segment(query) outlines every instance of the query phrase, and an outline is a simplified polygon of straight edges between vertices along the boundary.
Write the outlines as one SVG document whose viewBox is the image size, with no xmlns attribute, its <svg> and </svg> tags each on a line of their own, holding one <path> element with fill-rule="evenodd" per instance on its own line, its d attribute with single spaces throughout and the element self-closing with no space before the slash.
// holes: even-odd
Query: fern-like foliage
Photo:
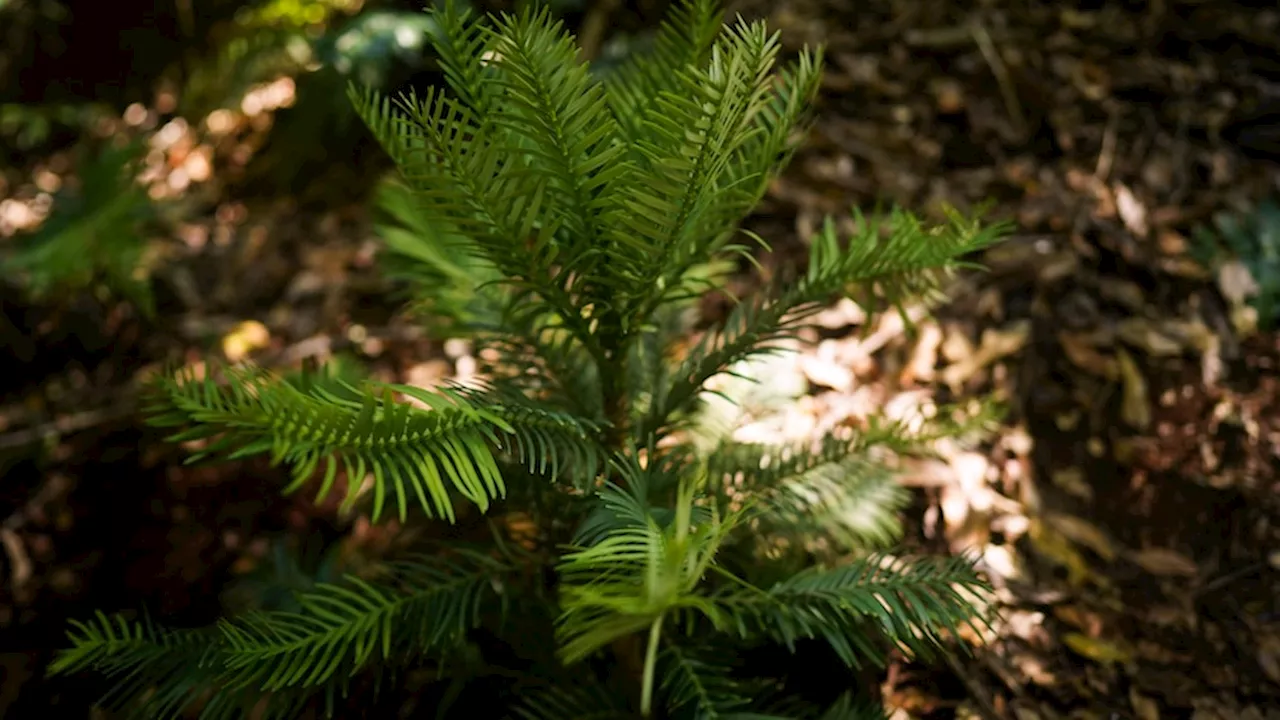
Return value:
<svg viewBox="0 0 1280 720">
<path fill-rule="evenodd" d="M 138 162 L 145 147 L 139 141 L 108 145 L 86 163 L 81 173 L 79 188 L 62 190 L 55 199 L 52 213 L 34 234 L 24 238 L 14 254 L 0 262 L 0 269 L 23 276 L 32 295 L 42 298 L 59 291 L 76 291 L 92 288 L 99 283 L 109 291 L 129 300 L 145 313 L 154 312 L 153 299 L 143 259 L 147 247 L 142 225 L 154 216 L 155 208 L 144 187 L 135 181 Z"/>
<path fill-rule="evenodd" d="M 187 370 L 162 379 L 155 385 L 152 422 L 160 427 L 188 427 L 169 439 L 180 442 L 199 441 L 205 444 L 191 459 L 220 455 L 231 460 L 268 452 L 274 461 L 291 464 L 294 479 L 285 491 L 297 490 L 322 468 L 323 476 L 317 499 L 322 501 L 334 488 L 340 469 L 350 485 L 372 475 L 372 513 L 376 521 L 391 497 L 402 521 L 412 501 L 432 517 L 455 518 L 453 492 L 483 508 L 506 493 L 495 450 L 506 450 L 534 471 L 554 476 L 561 473 L 564 461 L 573 461 L 576 467 L 590 467 L 598 453 L 588 433 L 591 423 L 506 394 L 448 387 L 429 392 L 417 387 L 390 384 L 372 385 L 362 390 L 339 380 L 306 388 L 282 381 L 265 370 L 249 367 L 227 368 L 225 386 Z M 398 393 L 420 402 L 426 409 L 395 400 Z M 359 495 L 349 491 L 346 502 L 353 503 Z"/>
<path fill-rule="evenodd" d="M 381 262 L 388 276 L 407 285 L 415 316 L 430 324 L 431 331 L 459 335 L 478 325 L 496 325 L 500 319 L 503 300 L 501 293 L 490 283 L 498 277 L 492 267 L 465 251 L 466 237 L 457 234 L 453 228 L 434 223 L 420 212 L 415 194 L 401 181 L 386 181 L 378 189 L 375 198 L 380 217 L 376 229 L 385 247 Z"/>
<path fill-rule="evenodd" d="M 750 249 L 736 228 L 796 146 L 818 84 L 822 53 L 808 50 L 777 72 L 778 39 L 759 22 L 727 25 L 711 0 L 679 0 L 646 53 L 601 76 L 580 60 L 572 35 L 544 9 L 480 18 L 450 1 L 431 9 L 431 40 L 450 86 L 392 99 L 353 87 L 349 98 L 403 176 L 382 195 L 390 268 L 475 343 L 481 380 L 429 389 L 309 373 L 287 377 L 250 366 L 168 373 L 152 385 L 150 416 L 198 459 L 235 459 L 262 454 L 292 469 L 288 492 L 315 483 L 318 499 L 337 491 L 376 522 L 390 511 L 428 535 L 466 534 L 467 540 L 336 581 L 304 583 L 294 602 L 232 614 L 210 629 L 168 631 L 114 617 L 77 625 L 54 670 L 114 672 L 126 704 L 153 717 L 173 717 L 183 707 L 221 718 L 256 707 L 284 718 L 304 707 L 330 715 L 363 676 L 393 677 L 399 668 L 427 669 L 451 707 L 486 702 L 484 715 L 535 719 L 649 717 L 692 718 L 877 717 L 849 685 L 814 698 L 734 657 L 751 648 L 803 654 L 804 641 L 825 644 L 849 667 L 877 664 L 892 647 L 925 659 L 949 645 L 962 625 L 978 622 L 982 581 L 969 561 L 889 556 L 906 495 L 884 462 L 893 453 L 927 451 L 931 441 L 963 432 L 963 423 L 879 421 L 847 434 L 783 446 L 742 443 L 697 427 L 707 400 L 754 362 L 798 343 L 804 325 L 835 296 L 851 296 L 870 309 L 894 309 L 939 296 L 946 274 L 1000 234 L 956 213 L 932 227 L 901 211 L 854 220 L 852 234 L 838 234 L 832 221 L 813 239 L 808 265 L 739 301 L 727 320 L 687 344 L 698 296 L 717 290 Z M 487 522 L 492 540 L 478 548 L 473 534 Z"/>
</svg>

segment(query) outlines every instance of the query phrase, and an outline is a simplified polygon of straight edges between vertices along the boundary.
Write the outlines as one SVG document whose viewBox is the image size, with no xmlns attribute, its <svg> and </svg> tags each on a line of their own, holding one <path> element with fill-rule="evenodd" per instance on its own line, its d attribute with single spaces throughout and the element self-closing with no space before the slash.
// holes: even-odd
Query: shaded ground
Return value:
<svg viewBox="0 0 1280 720">
<path fill-rule="evenodd" d="M 819 347 L 809 380 L 847 395 L 870 391 L 881 402 L 920 393 L 942 398 L 992 391 L 1012 408 L 1003 430 L 979 451 L 960 451 L 918 472 L 920 540 L 933 545 L 981 552 L 1006 608 L 998 639 L 974 661 L 953 666 L 962 713 L 984 717 L 1271 717 L 1280 705 L 1280 637 L 1276 462 L 1276 335 L 1239 333 L 1232 301 L 1238 281 L 1195 265 L 1186 255 L 1192 228 L 1215 211 L 1280 189 L 1274 138 L 1280 16 L 1221 3 L 1162 3 L 1131 10 L 1114 3 L 1074 10 L 1058 4 L 990 3 L 970 12 L 947 2 L 794 3 L 758 5 L 795 38 L 826 39 L 831 54 L 820 122 L 760 223 L 785 233 L 781 219 L 794 212 L 800 237 L 822 213 L 888 198 L 914 208 L 995 200 L 992 216 L 1017 220 L 1016 236 L 983 259 L 991 272 L 961 280 L 950 304 L 913 339 L 893 335 L 877 352 L 855 339 Z M 890 700 L 915 713 L 951 715 L 940 678 L 904 669 L 890 680 Z"/>
<path fill-rule="evenodd" d="M 983 259 L 990 272 L 959 279 L 951 302 L 910 336 L 890 318 L 877 319 L 866 337 L 857 308 L 836 307 L 822 343 L 790 365 L 813 389 L 777 426 L 800 431 L 871 412 L 992 392 L 1012 409 L 1002 429 L 977 448 L 941 447 L 939 459 L 908 468 L 919 499 L 909 519 L 914 544 L 980 554 L 999 589 L 1005 617 L 987 648 L 946 668 L 895 665 L 884 683 L 887 702 L 912 717 L 1057 718 L 1266 718 L 1280 705 L 1280 590 L 1276 457 L 1277 336 L 1240 332 L 1232 283 L 1186 258 L 1190 230 L 1218 210 L 1280 189 L 1268 103 L 1280 103 L 1280 16 L 1223 3 L 1098 4 L 1089 10 L 993 1 L 971 11 L 944 2 L 867 2 L 738 2 L 744 15 L 767 15 L 789 43 L 825 40 L 830 58 L 818 120 L 809 144 L 749 224 L 793 258 L 821 216 L 886 198 L 917 209 L 994 200 L 991 217 L 1017 220 L 1016 236 Z M 268 558 L 266 539 L 288 533 L 332 534 L 331 518 L 273 494 L 266 467 L 189 470 L 132 422 L 132 384 L 138 373 L 220 343 L 223 354 L 286 363 L 347 352 L 370 362 L 378 374 L 421 382 L 468 369 L 466 347 L 427 339 L 397 318 L 375 270 L 368 218 L 360 207 L 301 212 L 287 202 L 228 202 L 219 185 L 271 128 L 269 111 L 209 133 L 182 124 L 168 134 L 155 182 L 209 164 L 208 180 L 183 194 L 184 219 L 172 221 L 174 267 L 160 277 L 161 320 L 154 323 L 91 303 L 13 317 L 16 300 L 0 296 L 14 325 L 39 328 L 23 366 L 47 369 L 40 378 L 6 366 L 0 390 L 3 570 L 10 581 L 0 600 L 1 713 L 21 718 L 54 702 L 84 714 L 79 683 L 53 692 L 33 682 L 68 617 L 145 605 L 185 621 L 206 622 L 218 612 L 221 587 Z M 263 93 L 265 106 L 288 95 L 284 86 Z M 380 541 L 367 529 L 355 533 L 355 544 Z"/>
</svg>

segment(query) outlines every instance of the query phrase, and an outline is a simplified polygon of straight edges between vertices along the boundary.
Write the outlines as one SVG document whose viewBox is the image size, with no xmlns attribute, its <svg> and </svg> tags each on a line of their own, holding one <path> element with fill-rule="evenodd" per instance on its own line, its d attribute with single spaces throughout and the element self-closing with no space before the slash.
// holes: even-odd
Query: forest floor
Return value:
<svg viewBox="0 0 1280 720">
<path fill-rule="evenodd" d="M 1280 16 L 1219 3 L 1094 4 L 1094 10 L 993 0 L 971 10 L 940 1 L 745 0 L 733 9 L 769 19 L 791 50 L 803 41 L 827 43 L 827 71 L 813 135 L 748 225 L 778 248 L 774 261 L 794 261 L 821 217 L 884 200 L 927 212 L 991 201 L 988 218 L 1016 222 L 1014 236 L 979 259 L 987 270 L 959 276 L 950 298 L 908 332 L 897 316 L 867 318 L 847 302 L 831 309 L 821 341 L 783 366 L 809 385 L 808 397 L 758 428 L 800 434 L 881 410 L 992 396 L 1009 409 L 1000 426 L 979 444 L 940 447 L 937 458 L 907 462 L 903 480 L 917 490 L 907 542 L 917 548 L 976 553 L 995 584 L 1002 617 L 981 649 L 938 667 L 896 662 L 884 681 L 885 700 L 907 718 L 1280 718 L 1280 382 L 1280 334 L 1251 330 L 1240 290 L 1249 273 L 1236 261 L 1207 266 L 1191 259 L 1193 230 L 1223 211 L 1280 191 L 1280 148 L 1275 137 L 1239 118 L 1280 98 Z M 169 125 L 153 181 L 181 195 L 166 250 L 164 317 L 155 323 L 91 302 L 5 311 L 13 325 L 34 329 L 24 362 L 0 358 L 0 545 L 7 590 L 0 591 L 0 716 L 25 717 L 52 704 L 85 715 L 74 685 L 49 695 L 38 680 L 70 617 L 143 605 L 178 621 L 206 622 L 218 612 L 228 581 L 271 561 L 271 537 L 329 533 L 327 518 L 304 499 L 280 499 L 261 464 L 212 469 L 184 467 L 135 420 L 137 379 L 168 361 L 197 361 L 210 346 L 227 358 L 285 365 L 342 354 L 358 357 L 382 378 L 426 384 L 472 365 L 466 345 L 432 338 L 397 314 L 373 263 L 376 243 L 363 205 L 308 209 L 290 200 L 228 200 L 218 183 L 270 132 L 270 105 L 285 103 L 286 86 L 262 89 L 261 114 L 236 116 L 214 134 L 207 123 Z M 352 542 L 377 546 L 386 536 L 360 524 Z M 177 171 L 201 182 L 172 183 Z"/>
</svg>

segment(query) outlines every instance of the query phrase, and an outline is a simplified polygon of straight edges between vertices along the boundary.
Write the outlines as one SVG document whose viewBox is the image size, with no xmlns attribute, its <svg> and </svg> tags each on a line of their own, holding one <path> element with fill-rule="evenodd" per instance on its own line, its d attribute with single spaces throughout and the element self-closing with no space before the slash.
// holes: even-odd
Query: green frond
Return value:
<svg viewBox="0 0 1280 720">
<path fill-rule="evenodd" d="M 672 379 L 668 385 L 657 387 L 648 414 L 641 424 L 641 433 L 668 434 L 673 428 L 668 423 L 679 420 L 682 413 L 686 415 L 710 378 L 729 371 L 734 365 L 751 359 L 787 351 L 785 341 L 799 340 L 795 330 L 783 323 L 789 309 L 783 300 L 751 299 L 736 305 L 719 331 L 705 333 L 676 366 L 666 374 Z"/>
<path fill-rule="evenodd" d="M 930 444 L 941 438 L 958 437 L 973 428 L 987 424 L 999 409 L 981 406 L 977 412 L 962 413 L 958 407 L 942 407 L 932 419 L 917 417 L 895 420 L 873 415 L 863 430 L 825 435 L 817 443 L 803 442 L 778 445 L 724 441 L 707 453 L 708 472 L 722 505 L 744 496 L 755 500 L 759 518 L 768 530 L 792 535 L 830 538 L 841 549 L 884 548 L 898 539 L 901 530 L 897 515 L 910 497 L 897 480 L 897 476 L 879 463 L 878 451 L 912 455 L 931 452 Z"/>
<path fill-rule="evenodd" d="M 777 37 L 769 34 L 762 23 L 741 23 L 725 31 L 713 47 L 706 67 L 690 66 L 676 72 L 681 87 L 654 99 L 657 110 L 645 125 L 645 133 L 635 144 L 647 161 L 634 172 L 625 213 L 618 213 L 614 228 L 632 237 L 630 246 L 640 251 L 634 262 L 621 263 L 632 290 L 625 314 L 647 317 L 666 294 L 676 288 L 689 266 L 710 260 L 710 252 L 741 218 L 725 211 L 722 201 L 732 179 L 728 169 L 740 150 L 760 129 L 752 123 L 769 104 L 773 79 L 770 73 L 778 50 Z"/>
<path fill-rule="evenodd" d="M 709 0 L 678 0 L 661 23 L 649 52 L 633 55 L 610 72 L 605 84 L 608 102 L 623 135 L 633 147 L 644 134 L 648 120 L 660 110 L 654 101 L 664 93 L 679 91 L 679 71 L 690 66 L 702 66 L 723 26 L 723 13 L 716 2 Z"/>
<path fill-rule="evenodd" d="M 1011 227 L 1008 223 L 981 225 L 976 217 L 965 217 L 952 208 L 945 208 L 946 222 L 927 227 L 915 216 L 896 207 L 885 217 L 865 217 L 855 208 L 853 212 L 856 230 L 843 249 L 834 225 L 829 219 L 812 241 L 808 271 L 801 281 L 805 286 L 804 293 L 812 299 L 816 293 L 831 294 L 830 288 L 850 291 L 863 308 L 889 307 L 903 312 L 905 304 L 919 298 L 933 299 L 941 295 L 942 281 L 948 272 L 967 265 L 961 258 L 998 243 Z"/>
<path fill-rule="evenodd" d="M 376 521 L 392 495 L 401 519 L 406 517 L 411 494 L 428 515 L 454 519 L 451 489 L 484 509 L 506 491 L 492 448 L 512 449 L 534 468 L 558 470 L 564 450 L 576 448 L 576 462 L 590 452 L 590 444 L 571 445 L 562 438 L 565 431 L 585 439 L 588 429 L 571 416 L 540 411 L 536 406 L 512 404 L 487 407 L 474 404 L 462 390 L 443 388 L 431 392 L 409 386 L 372 383 L 363 391 L 335 380 L 347 391 L 339 394 L 320 384 L 307 390 L 282 381 L 269 372 L 251 367 L 226 368 L 224 386 L 211 377 L 198 378 L 191 369 L 156 380 L 151 405 L 152 423 L 162 427 L 187 427 L 169 439 L 176 442 L 200 441 L 207 443 L 191 460 L 218 455 L 234 459 L 270 451 L 274 461 L 291 464 L 294 477 L 286 492 L 298 489 L 323 466 L 323 481 L 317 496 L 322 500 L 333 488 L 341 465 L 351 486 L 346 502 L 354 503 L 359 482 L 372 473 L 373 516 Z M 393 399 L 398 392 L 429 406 L 425 410 Z"/>
<path fill-rule="evenodd" d="M 792 648 L 797 638 L 821 638 L 830 645 L 847 665 L 860 666 L 860 658 L 882 663 L 881 643 L 886 640 L 921 657 L 930 657 L 945 640 L 943 630 L 954 636 L 960 624 L 974 625 L 975 598 L 989 589 L 966 558 L 932 559 L 896 559 L 875 555 L 834 569 L 811 568 L 779 582 L 765 591 L 749 591 L 718 599 L 727 612 L 735 618 L 743 631 L 753 627 Z M 868 633 L 867 621 L 880 633 Z"/>
<path fill-rule="evenodd" d="M 470 325 L 496 321 L 504 299 L 499 287 L 493 284 L 500 277 L 490 263 L 478 257 L 469 238 L 460 234 L 452 227 L 435 222 L 421 211 L 416 194 L 402 182 L 388 178 L 380 184 L 375 194 L 375 202 L 380 215 L 374 228 L 387 250 L 379 256 L 386 276 L 410 283 L 413 302 L 418 306 L 418 316 L 430 319 L 438 331 L 457 336 L 467 331 Z"/>
<path fill-rule="evenodd" d="M 322 583 L 297 596 L 297 611 L 255 612 L 220 622 L 216 628 L 166 632 L 147 622 L 133 622 L 99 613 L 94 622 L 72 622 L 71 644 L 49 668 L 54 674 L 91 670 L 113 679 L 118 683 L 101 703 L 149 720 L 185 717 L 187 709 L 198 708 L 203 719 L 240 718 L 254 711 L 264 711 L 267 718 L 295 718 L 303 702 L 319 693 L 330 701 L 347 687 L 351 676 L 369 663 L 389 664 L 427 653 L 447 651 L 480 623 L 482 610 L 507 602 L 505 579 L 516 571 L 513 565 L 474 551 L 453 549 L 449 553 L 415 558 L 386 566 L 384 576 L 373 582 L 349 576 L 337 584 Z"/>
<path fill-rule="evenodd" d="M 781 168 L 786 166 L 807 132 L 813 113 L 809 110 L 818 95 L 824 56 L 820 47 L 817 51 L 805 51 L 778 73 L 771 97 L 752 121 L 757 130 L 738 150 L 732 162 L 726 183 L 733 193 L 727 203 L 726 214 L 736 217 L 746 213 L 760 201 L 769 183 Z"/>
<path fill-rule="evenodd" d="M 452 386 L 450 391 L 502 419 L 506 426 L 497 433 L 498 449 L 509 454 L 536 476 L 567 480 L 576 485 L 585 486 L 592 484 L 605 465 L 608 452 L 597 440 L 598 424 L 581 416 L 532 399 L 522 393 L 519 386 L 491 381 L 470 386 Z"/>
<path fill-rule="evenodd" d="M 566 663 L 577 662 L 611 641 L 660 623 L 667 614 L 698 613 L 717 621 L 716 604 L 697 593 L 697 587 L 713 562 L 718 549 L 740 518 L 737 514 L 722 519 L 713 513 L 708 521 L 695 526 L 693 484 L 687 482 L 681 487 L 672 522 L 664 529 L 652 516 L 646 516 L 642 524 L 629 524 L 612 531 L 594 545 L 566 553 L 559 561 L 561 615 L 556 624 L 561 656 Z"/>
<path fill-rule="evenodd" d="M 504 575 L 515 573 L 514 566 L 481 553 L 454 549 L 446 554 L 426 556 L 388 566 L 388 577 L 374 583 L 350 576 L 341 584 L 322 584 L 298 597 L 299 612 L 255 613 L 220 623 L 225 682 L 232 687 L 270 691 L 321 686 L 340 676 L 352 674 L 370 662 L 390 662 L 405 656 L 444 650 L 460 642 L 464 634 L 479 624 L 483 605 L 492 600 L 505 601 Z"/>
<path fill-rule="evenodd" d="M 521 306 L 518 297 L 505 305 L 500 321 L 492 324 L 481 324 L 476 328 L 480 371 L 552 406 L 563 408 L 582 418 L 601 423 L 605 421 L 599 368 L 589 350 L 553 316 L 549 317 Z M 496 350 L 496 358 L 490 359 L 485 350 Z"/>
<path fill-rule="evenodd" d="M 618 482 L 606 482 L 604 486 L 595 491 L 590 501 L 590 509 L 574 536 L 575 545 L 583 547 L 595 545 L 614 532 L 629 529 L 646 528 L 651 522 L 664 532 L 677 518 L 677 509 L 669 506 L 671 500 L 679 497 L 682 478 L 696 461 L 691 455 L 675 449 L 663 453 L 643 467 L 634 456 L 617 456 L 611 460 L 611 469 Z M 699 527 L 714 521 L 713 508 L 695 504 L 689 508 L 689 522 Z"/>
<path fill-rule="evenodd" d="M 722 720 L 741 717 L 737 711 L 750 704 L 750 698 L 744 695 L 743 690 L 731 675 L 732 669 L 725 658 L 713 659 L 706 653 L 699 653 L 670 643 L 659 658 L 659 666 L 663 680 L 661 688 L 670 717 L 691 720 Z M 761 720 L 769 716 L 760 715 Z"/>
<path fill-rule="evenodd" d="M 707 164 L 714 175 L 689 179 L 691 183 L 703 183 L 708 189 L 703 197 L 689 198 L 697 209 L 689 215 L 692 234 L 672 245 L 662 260 L 658 286 L 671 289 L 709 258 L 755 262 L 751 245 L 731 242 L 735 235 L 733 229 L 761 200 L 770 182 L 789 160 L 805 130 L 802 120 L 808 115 L 811 103 L 817 94 L 823 54 L 804 50 L 796 62 L 770 77 L 764 85 L 752 87 L 753 100 L 746 117 L 748 124 L 739 130 L 735 140 L 718 151 L 723 154 Z M 665 303 L 679 297 L 677 293 L 661 293 L 653 297 L 640 313 L 649 314 L 654 302 Z M 757 245 L 768 248 L 764 240 L 750 233 L 743 233 Z"/>
<path fill-rule="evenodd" d="M 505 131 L 509 146 L 520 148 L 529 162 L 525 172 L 541 180 L 555 199 L 556 224 L 568 232 L 567 255 L 572 261 L 595 259 L 608 250 L 601 243 L 600 212 L 611 205 L 610 180 L 626 169 L 622 161 L 624 147 L 614 142 L 616 123 L 605 102 L 603 88 L 591 77 L 585 64 L 577 61 L 577 48 L 567 30 L 544 9 L 502 16 L 490 33 L 495 55 L 493 62 L 504 101 L 496 106 L 490 120 Z"/>
<path fill-rule="evenodd" d="M 804 445 L 775 446 L 729 443 L 713 452 L 708 460 L 710 476 L 721 481 L 715 488 L 727 504 L 730 494 L 756 499 L 760 518 L 769 530 L 803 536 L 824 536 L 834 541 L 840 549 L 886 547 L 898 538 L 902 530 L 897 515 L 910 498 L 894 474 L 864 457 L 870 443 L 826 437 L 816 451 Z"/>
<path fill-rule="evenodd" d="M 468 8 L 459 8 L 457 0 L 445 0 L 436 3 L 429 11 L 430 17 L 436 22 L 437 30 L 429 36 L 448 84 L 463 103 L 480 117 L 486 116 L 492 109 L 499 91 L 495 78 L 497 71 L 488 60 L 494 40 L 493 36 L 485 31 L 484 23 Z"/>
<path fill-rule="evenodd" d="M 208 629 L 174 631 L 161 629 L 149 621 L 132 621 L 98 612 L 94 619 L 84 622 L 72 620 L 69 635 L 70 647 L 60 651 L 47 670 L 51 676 L 87 671 L 96 672 L 117 683 L 100 702 L 103 706 L 124 711 L 132 717 L 173 718 L 216 678 L 216 673 L 207 668 L 208 661 L 216 654 L 216 634 Z"/>
<path fill-rule="evenodd" d="M 555 268 L 576 262 L 563 251 L 560 213 L 555 211 L 547 180 L 527 169 L 533 157 L 489 118 L 479 118 L 459 102 L 432 87 L 421 100 L 414 92 L 402 97 L 396 105 L 373 90 L 358 90 L 353 84 L 348 93 L 357 112 L 396 163 L 406 183 L 414 191 L 422 220 L 451 229 L 470 240 L 457 248 L 496 268 L 503 286 L 517 291 L 525 304 L 538 311 L 555 313 L 566 328 L 599 356 L 589 322 L 568 289 L 568 275 Z"/>
<path fill-rule="evenodd" d="M 631 399 L 632 426 L 637 431 L 636 442 L 646 442 L 644 420 L 662 400 L 662 394 L 669 386 L 672 367 L 669 356 L 672 347 L 687 338 L 697 320 L 697 302 L 706 294 L 722 287 L 735 268 L 733 263 L 721 260 L 697 266 L 683 277 L 683 287 L 675 291 L 650 315 L 646 324 L 637 329 L 629 349 L 627 389 Z"/>
<path fill-rule="evenodd" d="M 855 209 L 859 229 L 847 243 L 842 244 L 830 219 L 814 238 L 805 275 L 765 290 L 755 299 L 737 304 L 719 332 L 706 334 L 671 374 L 675 381 L 661 394 L 643 425 L 648 432 L 659 432 L 675 416 L 689 408 L 710 378 L 729 371 L 736 363 L 755 356 L 778 352 L 780 343 L 796 339 L 804 321 L 818 312 L 833 296 L 847 292 L 861 298 L 865 307 L 902 307 L 907 301 L 939 292 L 942 273 L 961 265 L 961 258 L 997 242 L 1007 228 L 1003 223 L 985 227 L 950 210 L 946 224 L 926 228 L 914 215 L 894 209 L 886 218 L 866 219 Z"/>
<path fill-rule="evenodd" d="M 504 277 L 540 281 L 552 274 L 547 270 L 556 248 L 552 240 L 558 228 L 551 218 L 542 218 L 547 185 L 526 175 L 524 157 L 513 154 L 495 127 L 443 92 L 431 87 L 421 99 L 414 93 L 403 96 L 396 105 L 373 90 L 360 91 L 353 85 L 348 92 L 357 112 L 396 163 L 405 180 L 418 196 L 422 213 L 432 221 L 452 226 L 473 241 L 476 251 L 500 270 Z M 535 238 L 531 249 L 525 239 Z"/>
</svg>

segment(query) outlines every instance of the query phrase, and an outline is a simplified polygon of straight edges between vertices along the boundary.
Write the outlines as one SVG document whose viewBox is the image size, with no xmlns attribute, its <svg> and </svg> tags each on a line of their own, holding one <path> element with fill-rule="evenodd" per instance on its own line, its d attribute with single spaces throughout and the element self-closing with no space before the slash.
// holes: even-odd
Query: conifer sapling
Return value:
<svg viewBox="0 0 1280 720">
<path fill-rule="evenodd" d="M 879 450 L 905 451 L 960 429 L 944 417 L 920 428 L 886 420 L 850 433 L 784 446 L 743 442 L 706 430 L 716 379 L 748 373 L 754 361 L 786 348 L 821 307 L 843 294 L 870 310 L 898 308 L 938 293 L 946 270 L 996 239 L 1000 231 L 954 214 L 941 226 L 926 226 L 904 211 L 858 220 L 852 237 L 841 237 L 831 221 L 813 238 L 808 265 L 738 300 L 725 321 L 686 348 L 697 298 L 723 288 L 727 274 L 756 251 L 738 227 L 795 148 L 818 86 L 822 52 L 806 50 L 777 72 L 778 39 L 759 22 L 726 23 L 712 0 L 679 0 L 648 50 L 601 77 L 580 59 L 574 40 L 544 9 L 481 19 L 447 1 L 431 11 L 434 46 L 449 87 L 391 99 L 353 87 L 351 101 L 398 167 L 408 195 L 396 201 L 414 234 L 398 234 L 392 247 L 402 273 L 481 348 L 481 380 L 430 388 L 319 376 L 288 379 L 246 364 L 203 376 L 184 370 L 154 383 L 150 417 L 177 441 L 199 443 L 198 458 L 233 460 L 264 453 L 293 471 L 289 492 L 345 493 L 344 504 L 378 522 L 393 516 L 441 539 L 433 546 L 300 593 L 293 607 L 233 614 L 210 628 L 177 630 L 106 614 L 75 625 L 53 672 L 93 669 L 116 679 L 112 702 L 146 717 L 175 717 L 185 709 L 215 717 L 297 717 L 305 706 L 335 714 L 339 698 L 375 677 L 391 683 L 398 668 L 429 672 L 440 717 L 454 698 L 457 713 L 556 720 L 584 717 L 875 717 L 843 686 L 815 698 L 737 658 L 771 647 L 780 655 L 817 640 L 848 666 L 881 662 L 890 647 L 927 655 L 978 614 L 974 598 L 984 585 L 968 561 L 890 557 L 905 493 L 877 460 Z"/>
</svg>

